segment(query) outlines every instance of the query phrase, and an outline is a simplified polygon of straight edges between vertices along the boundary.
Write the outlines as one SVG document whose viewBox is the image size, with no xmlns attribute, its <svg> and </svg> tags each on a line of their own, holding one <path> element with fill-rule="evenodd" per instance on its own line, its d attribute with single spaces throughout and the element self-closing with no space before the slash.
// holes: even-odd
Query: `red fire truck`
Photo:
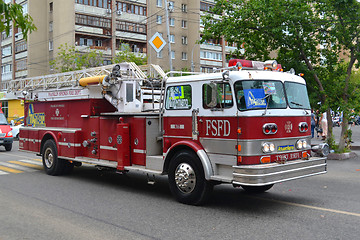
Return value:
<svg viewBox="0 0 360 240">
<path fill-rule="evenodd" d="M 259 62 L 240 60 L 232 60 L 229 68 L 213 73 L 171 77 L 166 76 L 161 80 L 148 78 L 132 64 L 126 63 L 114 65 L 112 71 L 107 74 L 87 77 L 71 81 L 55 81 L 53 74 L 48 82 L 45 77 L 26 81 L 29 86 L 22 86 L 25 103 L 25 125 L 20 132 L 20 149 L 41 154 L 45 171 L 48 175 L 60 175 L 70 172 L 74 166 L 79 166 L 83 163 L 90 163 L 103 168 L 111 168 L 120 173 L 131 171 L 138 171 L 147 174 L 151 182 L 156 175 L 168 175 L 170 190 L 179 202 L 196 205 L 203 204 L 215 184 L 228 183 L 252 192 L 263 192 L 271 188 L 274 184 L 290 180 L 326 173 L 326 145 L 317 146 L 315 155 L 311 153 L 310 109 L 305 80 L 294 74 L 282 72 L 276 61 Z M 67 75 L 76 76 L 76 72 Z"/>
</svg>

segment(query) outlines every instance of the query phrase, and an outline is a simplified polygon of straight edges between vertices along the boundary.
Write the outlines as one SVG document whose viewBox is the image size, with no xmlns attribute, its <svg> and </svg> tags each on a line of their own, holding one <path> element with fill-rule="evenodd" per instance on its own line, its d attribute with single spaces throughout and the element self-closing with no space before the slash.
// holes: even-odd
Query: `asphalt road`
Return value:
<svg viewBox="0 0 360 240">
<path fill-rule="evenodd" d="M 0 240 L 27 239 L 85 239 L 244 239 L 359 239 L 360 209 L 360 158 L 341 161 L 329 160 L 327 174 L 275 185 L 269 192 L 256 195 L 247 194 L 240 189 L 235 189 L 229 185 L 216 186 L 208 204 L 200 207 L 190 206 L 178 203 L 173 199 L 169 190 L 166 177 L 158 178 L 156 185 L 148 185 L 145 176 L 141 174 L 118 175 L 111 172 L 101 172 L 90 166 L 77 167 L 71 175 L 56 177 L 46 175 L 39 167 L 40 157 L 30 153 L 18 152 L 17 141 L 10 153 L 0 146 Z"/>
</svg>

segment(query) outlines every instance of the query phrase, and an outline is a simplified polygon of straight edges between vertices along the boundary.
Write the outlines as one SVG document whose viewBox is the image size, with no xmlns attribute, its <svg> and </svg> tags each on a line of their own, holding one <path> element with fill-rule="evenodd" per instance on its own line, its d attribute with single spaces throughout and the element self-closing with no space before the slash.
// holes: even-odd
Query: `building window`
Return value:
<svg viewBox="0 0 360 240">
<path fill-rule="evenodd" d="M 182 36 L 182 43 L 183 45 L 187 45 L 188 41 L 186 36 Z"/>
<path fill-rule="evenodd" d="M 104 46 L 102 44 L 102 40 L 95 40 L 94 42 L 94 46 Z"/>
<path fill-rule="evenodd" d="M 28 12 L 28 4 L 26 3 L 22 5 L 23 14 L 27 14 Z"/>
<path fill-rule="evenodd" d="M 157 0 L 156 6 L 158 7 L 162 7 L 162 4 L 163 0 Z"/>
<path fill-rule="evenodd" d="M 20 53 L 18 52 L 26 51 L 27 49 L 27 42 L 23 40 L 22 41 L 16 42 L 15 45 L 15 53 Z"/>
<path fill-rule="evenodd" d="M 211 12 L 211 8 L 214 7 L 214 4 L 207 3 L 203 2 L 200 2 L 200 10 L 202 11 Z"/>
<path fill-rule="evenodd" d="M 170 1 L 168 2 L 169 8 L 168 8 L 170 12 L 173 12 L 174 10 L 174 1 Z"/>
<path fill-rule="evenodd" d="M 222 54 L 220 53 L 214 52 L 204 51 L 200 51 L 200 58 L 214 60 L 221 61 L 222 59 Z"/>
<path fill-rule="evenodd" d="M 15 64 L 16 64 L 15 67 L 16 67 L 15 71 L 17 71 L 26 70 L 27 68 L 27 59 L 25 58 L 26 59 L 21 59 L 16 61 Z"/>
<path fill-rule="evenodd" d="M 52 12 L 53 12 L 53 2 L 50 2 L 49 5 L 49 11 Z"/>
<path fill-rule="evenodd" d="M 171 51 L 171 59 L 175 59 L 175 51 Z"/>
<path fill-rule="evenodd" d="M 182 52 L 182 60 L 187 60 L 187 53 L 186 52 Z"/>
<path fill-rule="evenodd" d="M 53 42 L 51 39 L 49 42 L 49 51 L 52 51 L 53 49 Z"/>
<path fill-rule="evenodd" d="M 158 52 L 157 53 L 157 58 L 163 58 L 163 51 L 162 50 Z"/>
<path fill-rule="evenodd" d="M 186 20 L 182 20 L 182 28 L 187 28 L 187 21 Z"/>
<path fill-rule="evenodd" d="M 172 34 L 170 34 L 169 39 L 170 43 L 175 43 L 175 36 Z"/>
<path fill-rule="evenodd" d="M 157 24 L 161 24 L 162 22 L 162 16 L 161 15 L 157 15 L 157 22 L 156 20 Z"/>
<path fill-rule="evenodd" d="M 10 73 L 12 70 L 12 65 L 10 64 L 6 64 L 1 67 L 2 69 L 2 74 Z"/>
<path fill-rule="evenodd" d="M 186 13 L 187 11 L 187 5 L 186 4 L 182 4 L 181 7 L 182 12 Z"/>
<path fill-rule="evenodd" d="M 8 117 L 8 101 L 0 101 L 0 105 L 4 114 L 7 119 Z"/>
<path fill-rule="evenodd" d="M 169 18 L 169 25 L 171 26 L 175 26 L 175 19 L 173 18 Z"/>
<path fill-rule="evenodd" d="M 51 22 L 53 21 L 49 22 L 49 32 L 52 32 L 53 30 L 53 22 Z"/>
<path fill-rule="evenodd" d="M 9 45 L 2 48 L 2 57 L 6 57 L 11 55 L 12 53 L 12 49 L 11 45 Z"/>
</svg>

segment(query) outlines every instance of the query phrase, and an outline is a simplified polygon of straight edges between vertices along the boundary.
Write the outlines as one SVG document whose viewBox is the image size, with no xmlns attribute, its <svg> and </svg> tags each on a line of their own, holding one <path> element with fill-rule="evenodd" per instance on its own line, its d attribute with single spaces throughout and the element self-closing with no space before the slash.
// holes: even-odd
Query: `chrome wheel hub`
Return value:
<svg viewBox="0 0 360 240">
<path fill-rule="evenodd" d="M 52 151 L 49 149 L 47 149 L 45 153 L 45 164 L 47 168 L 51 168 L 52 164 L 53 166 L 54 157 Z"/>
<path fill-rule="evenodd" d="M 176 169 L 175 174 L 175 182 L 179 190 L 184 193 L 191 193 L 194 189 L 196 185 L 196 177 L 195 173 L 193 169 L 189 164 L 185 163 L 180 163 Z"/>
</svg>

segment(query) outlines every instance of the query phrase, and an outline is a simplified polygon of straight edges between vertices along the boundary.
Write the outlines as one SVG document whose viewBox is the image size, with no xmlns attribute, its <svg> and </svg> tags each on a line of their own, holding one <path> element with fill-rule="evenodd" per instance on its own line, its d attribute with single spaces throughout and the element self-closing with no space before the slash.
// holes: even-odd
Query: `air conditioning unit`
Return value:
<svg viewBox="0 0 360 240">
<path fill-rule="evenodd" d="M 120 10 L 118 10 L 116 11 L 117 15 L 122 15 L 122 11 Z"/>
<path fill-rule="evenodd" d="M 109 14 L 111 14 L 111 9 L 106 9 L 106 13 Z"/>
</svg>

